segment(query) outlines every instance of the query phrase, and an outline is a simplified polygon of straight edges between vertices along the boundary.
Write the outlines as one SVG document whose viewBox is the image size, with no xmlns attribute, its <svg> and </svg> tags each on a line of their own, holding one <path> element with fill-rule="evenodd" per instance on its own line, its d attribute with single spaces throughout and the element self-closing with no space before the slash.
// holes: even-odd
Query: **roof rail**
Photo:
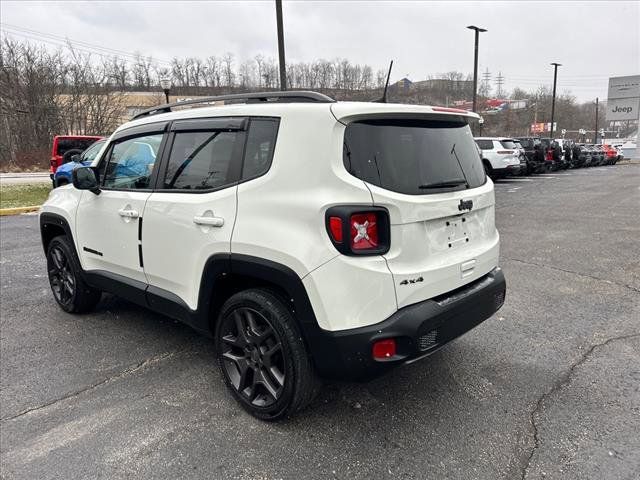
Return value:
<svg viewBox="0 0 640 480">
<path fill-rule="evenodd" d="M 243 99 L 247 103 L 273 102 L 282 103 L 314 102 L 325 103 L 331 103 L 336 101 L 332 98 L 320 93 L 311 91 L 274 91 L 270 92 L 261 92 L 223 95 L 205 97 L 160 105 L 146 109 L 133 116 L 130 120 L 133 120 L 152 115 L 171 112 L 172 108 L 221 101 L 231 101 L 240 103 Z"/>
</svg>

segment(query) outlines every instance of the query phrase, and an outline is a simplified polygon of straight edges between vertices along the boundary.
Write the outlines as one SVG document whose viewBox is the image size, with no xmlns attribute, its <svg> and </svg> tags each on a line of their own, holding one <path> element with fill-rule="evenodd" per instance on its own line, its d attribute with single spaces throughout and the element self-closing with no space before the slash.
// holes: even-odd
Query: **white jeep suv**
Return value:
<svg viewBox="0 0 640 480">
<path fill-rule="evenodd" d="M 291 414 L 311 401 L 319 386 L 318 378 L 365 380 L 426 356 L 487 319 L 503 305 L 506 279 L 498 267 L 499 237 L 494 221 L 494 189 L 484 171 L 468 123 L 476 114 L 448 108 L 378 103 L 338 102 L 315 92 L 275 92 L 217 97 L 160 106 L 138 115 L 111 135 L 92 166 L 75 169 L 72 184 L 52 191 L 39 216 L 51 287 L 56 301 L 66 312 L 81 313 L 96 307 L 102 292 L 109 292 L 184 322 L 214 339 L 220 368 L 229 390 L 244 408 L 260 419 L 274 420 Z M 217 103 L 194 109 L 194 103 Z"/>
<path fill-rule="evenodd" d="M 492 138 L 488 137 L 475 138 L 475 140 L 482 153 L 482 162 L 487 174 L 495 178 L 513 174 L 516 175 L 520 172 L 521 166 L 519 149 L 511 138 L 496 137 Z"/>
</svg>

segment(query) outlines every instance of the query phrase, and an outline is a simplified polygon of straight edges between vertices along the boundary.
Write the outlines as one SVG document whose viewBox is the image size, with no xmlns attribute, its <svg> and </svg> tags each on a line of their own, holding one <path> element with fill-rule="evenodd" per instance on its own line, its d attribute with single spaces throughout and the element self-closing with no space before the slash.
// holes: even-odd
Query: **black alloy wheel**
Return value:
<svg viewBox="0 0 640 480">
<path fill-rule="evenodd" d="M 254 309 L 247 307 L 241 307 L 235 309 L 222 319 L 221 336 L 223 367 L 230 383 L 240 397 L 252 406 L 260 408 L 270 407 L 281 398 L 287 379 L 287 359 L 283 352 L 282 340 L 267 318 L 261 313 Z"/>
<path fill-rule="evenodd" d="M 48 274 L 50 283 L 55 299 L 61 306 L 69 308 L 72 304 L 76 293 L 76 281 L 74 273 L 67 255 L 59 245 L 55 245 L 49 250 L 48 261 Z"/>
</svg>

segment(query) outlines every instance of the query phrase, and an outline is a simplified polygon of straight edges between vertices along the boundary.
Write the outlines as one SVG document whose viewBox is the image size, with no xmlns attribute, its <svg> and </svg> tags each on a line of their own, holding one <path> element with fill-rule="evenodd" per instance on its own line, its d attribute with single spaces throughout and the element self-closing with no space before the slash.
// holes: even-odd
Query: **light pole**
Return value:
<svg viewBox="0 0 640 480">
<path fill-rule="evenodd" d="M 467 28 L 475 31 L 474 63 L 473 89 L 473 102 L 472 111 L 476 113 L 477 101 L 477 86 L 478 64 L 478 59 L 479 37 L 479 32 L 486 32 L 487 30 L 476 26 L 470 25 L 472 26 L 467 26 Z"/>
<path fill-rule="evenodd" d="M 551 63 L 554 67 L 554 80 L 553 89 L 552 104 L 551 115 L 550 136 L 552 142 L 553 140 L 554 123 L 555 107 L 556 90 L 557 82 L 557 68 L 562 65 L 558 63 Z"/>
<path fill-rule="evenodd" d="M 169 78 L 165 77 L 160 79 L 160 85 L 165 95 L 166 103 L 170 103 L 169 98 L 169 94 L 171 86 L 171 81 Z"/>
<path fill-rule="evenodd" d="M 478 121 L 479 127 L 479 136 L 482 136 L 482 130 L 484 122 L 484 119 L 481 115 Z"/>
<path fill-rule="evenodd" d="M 285 59 L 284 40 L 283 27 L 282 4 L 282 0 L 275 0 L 276 8 L 277 26 L 278 48 L 279 58 L 280 88 L 282 91 L 286 90 L 286 72 Z"/>
<path fill-rule="evenodd" d="M 599 99 L 597 96 L 595 104 L 595 119 L 594 140 L 594 144 L 598 144 L 598 117 L 599 103 Z"/>
</svg>

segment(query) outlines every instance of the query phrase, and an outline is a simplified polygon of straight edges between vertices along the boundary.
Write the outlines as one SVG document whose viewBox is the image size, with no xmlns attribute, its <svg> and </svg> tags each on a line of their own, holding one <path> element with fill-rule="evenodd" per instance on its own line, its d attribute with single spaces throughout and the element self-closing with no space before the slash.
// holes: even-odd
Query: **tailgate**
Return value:
<svg viewBox="0 0 640 480">
<path fill-rule="evenodd" d="M 391 223 L 391 247 L 385 258 L 394 280 L 399 308 L 448 292 L 479 278 L 497 266 L 499 250 L 499 236 L 495 227 L 493 183 L 489 179 L 484 186 L 471 190 L 422 196 L 409 196 L 387 191 L 376 186 L 370 186 L 375 205 L 386 207 L 389 211 Z M 465 206 L 472 205 L 471 210 L 460 211 L 461 203 Z"/>
</svg>

